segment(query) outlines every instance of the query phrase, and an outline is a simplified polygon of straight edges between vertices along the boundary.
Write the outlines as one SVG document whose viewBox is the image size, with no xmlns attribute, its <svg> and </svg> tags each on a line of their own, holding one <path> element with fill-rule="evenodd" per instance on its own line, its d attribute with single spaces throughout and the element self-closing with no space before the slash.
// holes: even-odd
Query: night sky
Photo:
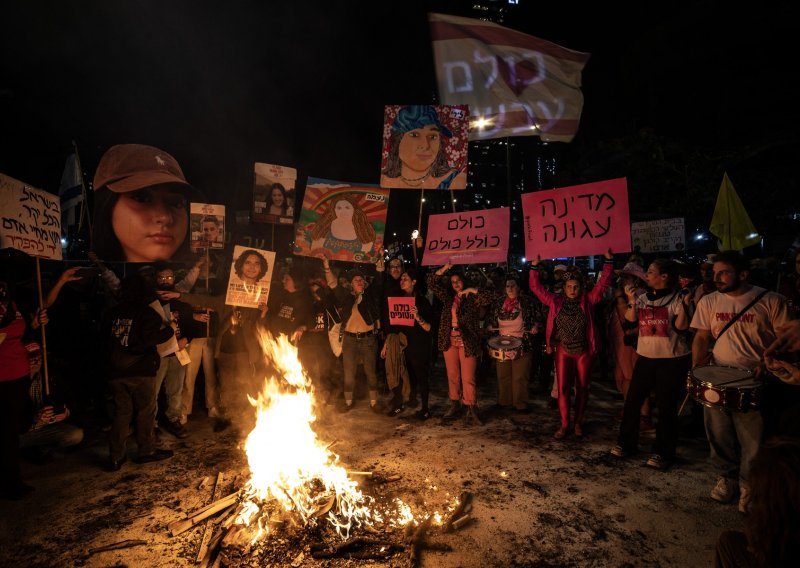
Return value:
<svg viewBox="0 0 800 568">
<path fill-rule="evenodd" d="M 145 143 L 163 148 L 177 157 L 190 182 L 233 209 L 249 208 L 254 161 L 297 167 L 300 187 L 308 176 L 376 184 L 379 175 L 382 114 L 384 104 L 425 104 L 434 101 L 436 88 L 426 13 L 433 11 L 472 16 L 471 1 L 334 2 L 293 0 L 284 2 L 138 1 L 42 2 L 4 1 L 3 33 L 0 42 L 0 121 L 3 130 L 0 172 L 55 192 L 73 139 L 77 142 L 85 170 L 91 174 L 104 150 L 116 143 Z M 661 135 L 710 148 L 789 141 L 797 149 L 799 87 L 795 69 L 797 23 L 784 8 L 762 3 L 748 12 L 732 13 L 730 3 L 703 0 L 632 7 L 606 3 L 545 3 L 522 0 L 510 10 L 504 25 L 592 55 L 583 75 L 585 103 L 581 129 L 574 143 L 585 147 L 647 127 Z"/>
</svg>

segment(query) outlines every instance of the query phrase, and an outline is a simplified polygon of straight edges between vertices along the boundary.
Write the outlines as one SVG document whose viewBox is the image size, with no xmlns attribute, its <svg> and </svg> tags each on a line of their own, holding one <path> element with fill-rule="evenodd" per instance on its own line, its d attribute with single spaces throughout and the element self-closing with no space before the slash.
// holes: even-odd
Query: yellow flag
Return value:
<svg viewBox="0 0 800 568">
<path fill-rule="evenodd" d="M 740 250 L 746 247 L 759 243 L 761 239 L 747 213 L 734 187 L 725 172 L 722 182 L 709 230 L 713 234 L 719 238 L 721 243 L 721 250 Z"/>
</svg>

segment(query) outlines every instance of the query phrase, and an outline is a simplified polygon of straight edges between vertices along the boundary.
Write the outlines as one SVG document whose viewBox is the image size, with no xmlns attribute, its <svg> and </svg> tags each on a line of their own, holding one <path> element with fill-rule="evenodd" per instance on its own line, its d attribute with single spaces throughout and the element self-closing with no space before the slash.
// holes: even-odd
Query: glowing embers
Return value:
<svg viewBox="0 0 800 568">
<path fill-rule="evenodd" d="M 393 527 L 402 526 L 413 520 L 413 515 L 407 505 L 397 500 L 380 512 L 372 497 L 363 494 L 338 463 L 338 457 L 318 437 L 311 424 L 315 421 L 313 392 L 310 383 L 299 362 L 296 349 L 284 335 L 276 339 L 266 333 L 261 335 L 261 346 L 278 376 L 267 377 L 257 399 L 249 398 L 257 413 L 256 425 L 244 444 L 252 476 L 242 491 L 243 498 L 237 513 L 236 524 L 248 527 L 248 540 L 253 542 L 269 533 L 272 527 L 285 526 L 287 522 L 298 526 L 317 522 L 318 518 L 324 518 L 333 526 L 340 537 L 346 539 L 355 526 L 373 527 L 377 522 Z"/>
</svg>

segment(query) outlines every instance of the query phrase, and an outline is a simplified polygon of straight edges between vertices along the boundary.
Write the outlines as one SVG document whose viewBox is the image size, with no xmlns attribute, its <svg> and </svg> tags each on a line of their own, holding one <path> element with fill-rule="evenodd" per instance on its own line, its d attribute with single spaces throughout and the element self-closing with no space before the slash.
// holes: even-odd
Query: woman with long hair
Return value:
<svg viewBox="0 0 800 568">
<path fill-rule="evenodd" d="M 558 401 L 561 423 L 554 436 L 557 440 L 566 437 L 570 422 L 570 397 L 574 385 L 576 394 L 574 424 L 573 431 L 576 437 L 583 437 L 583 422 L 588 399 L 592 365 L 599 348 L 601 338 L 594 322 L 595 307 L 602 299 L 613 270 L 613 258 L 610 248 L 605 254 L 606 261 L 600 278 L 595 286 L 588 293 L 582 275 L 576 271 L 568 271 L 563 274 L 564 285 L 562 294 L 552 293 L 540 283 L 538 270 L 530 270 L 530 289 L 548 308 L 545 338 L 547 347 L 555 350 L 555 361 L 558 386 Z M 540 260 L 539 255 L 531 264 L 535 268 Z"/>
<path fill-rule="evenodd" d="M 443 276 L 452 267 L 449 263 L 428 275 L 427 286 L 443 304 L 438 335 L 438 349 L 443 352 L 447 371 L 450 405 L 443 417 L 446 420 L 456 419 L 463 405 L 466 409 L 465 422 L 482 425 L 477 409 L 476 372 L 478 355 L 481 351 L 480 328 L 480 308 L 490 304 L 493 294 L 488 290 L 478 290 L 470 286 L 461 273 L 453 272 L 445 284 Z"/>
<path fill-rule="evenodd" d="M 286 190 L 282 184 L 277 182 L 272 184 L 270 191 L 270 201 L 269 214 L 283 217 L 287 216 L 288 201 L 287 200 Z"/>
<path fill-rule="evenodd" d="M 356 253 L 368 253 L 372 250 L 376 236 L 375 230 L 355 197 L 348 195 L 340 195 L 330 201 L 328 207 L 318 220 L 311 234 L 311 250 L 321 249 L 331 252 L 344 250 Z"/>
</svg>

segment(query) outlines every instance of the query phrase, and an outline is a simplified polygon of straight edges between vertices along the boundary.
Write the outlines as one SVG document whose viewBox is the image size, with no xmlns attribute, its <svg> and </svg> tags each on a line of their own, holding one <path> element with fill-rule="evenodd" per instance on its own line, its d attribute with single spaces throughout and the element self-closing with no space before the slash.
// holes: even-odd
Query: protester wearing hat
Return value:
<svg viewBox="0 0 800 568">
<path fill-rule="evenodd" d="M 350 290 L 338 286 L 338 280 L 332 273 L 327 257 L 322 257 L 325 276 L 328 286 L 333 291 L 335 304 L 341 318 L 342 353 L 344 372 L 344 403 L 339 410 L 346 412 L 353 408 L 356 375 L 358 367 L 362 363 L 367 378 L 371 409 L 378 414 L 382 411 L 378 403 L 378 383 L 376 366 L 378 353 L 378 339 L 377 334 L 380 328 L 381 309 L 380 304 L 383 292 L 382 279 L 377 279 L 368 285 L 363 271 L 356 269 L 349 271 Z M 375 265 L 378 272 L 385 271 L 382 257 Z"/>
<path fill-rule="evenodd" d="M 410 105 L 400 109 L 391 127 L 389 142 L 389 156 L 381 177 L 381 186 L 393 188 L 436 189 L 462 189 L 466 187 L 466 173 L 448 163 L 442 136 L 448 139 L 452 138 L 452 133 L 439 119 L 434 106 Z"/>
<path fill-rule="evenodd" d="M 635 289 L 637 296 L 646 293 L 646 274 L 640 265 L 634 262 L 628 262 L 622 269 L 614 271 L 619 275 L 614 292 L 614 303 L 609 314 L 608 327 L 608 336 L 615 363 L 615 384 L 625 400 L 633 377 L 633 372 L 638 356 L 636 349 L 638 337 L 638 325 L 627 321 L 625 317 L 628 302 L 625 288 L 630 286 Z M 655 430 L 650 418 L 650 409 L 649 398 L 642 405 L 641 410 L 640 433 L 649 433 Z M 622 419 L 622 411 L 618 416 Z"/>
<path fill-rule="evenodd" d="M 95 223 L 93 229 L 94 252 L 103 260 L 121 260 L 131 262 L 152 262 L 169 260 L 189 250 L 186 238 L 188 227 L 188 202 L 193 188 L 188 184 L 178 163 L 171 155 L 155 147 L 137 144 L 120 144 L 110 148 L 100 160 L 94 177 L 95 201 Z"/>
</svg>

